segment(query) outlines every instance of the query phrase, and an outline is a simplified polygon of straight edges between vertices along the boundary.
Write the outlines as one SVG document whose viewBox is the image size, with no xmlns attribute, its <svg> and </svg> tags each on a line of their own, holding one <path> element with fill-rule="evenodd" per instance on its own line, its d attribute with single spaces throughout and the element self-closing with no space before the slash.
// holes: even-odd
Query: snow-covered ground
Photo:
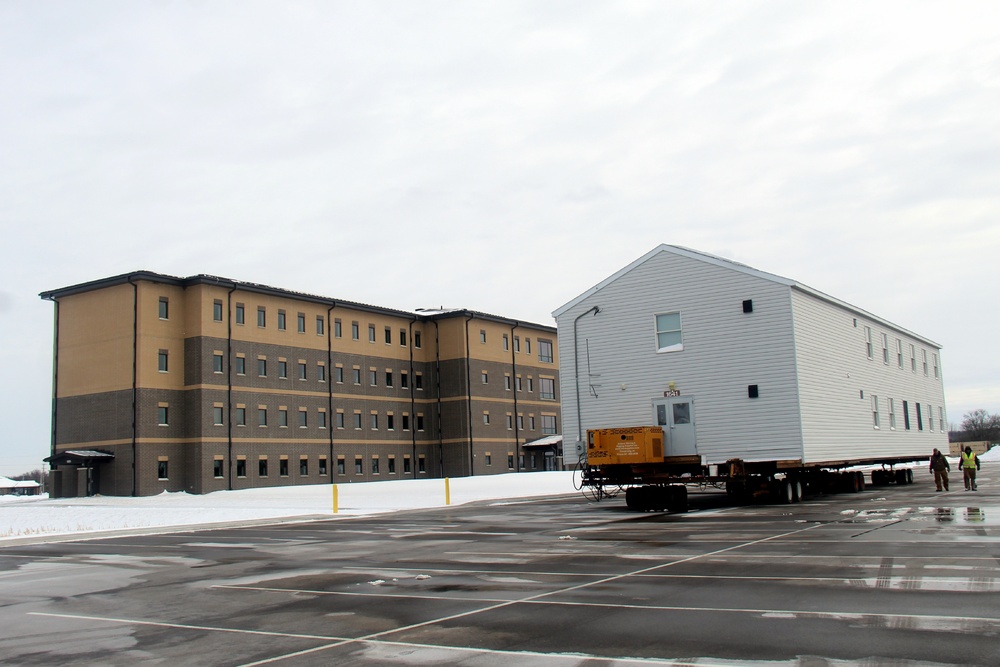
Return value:
<svg viewBox="0 0 1000 667">
<path fill-rule="evenodd" d="M 146 497 L 98 497 L 63 499 L 32 497 L 0 496 L 0 543 L 18 538 L 62 535 L 128 529 L 149 529 L 323 515 L 344 517 L 421 508 L 446 506 L 446 487 L 443 478 L 350 484 L 297 486 L 218 492 L 202 495 L 167 493 Z M 577 493 L 573 486 L 572 472 L 539 472 L 455 478 L 448 481 L 451 505 L 481 500 L 517 498 Z M 334 487 L 336 491 L 337 511 L 334 515 Z"/>
</svg>

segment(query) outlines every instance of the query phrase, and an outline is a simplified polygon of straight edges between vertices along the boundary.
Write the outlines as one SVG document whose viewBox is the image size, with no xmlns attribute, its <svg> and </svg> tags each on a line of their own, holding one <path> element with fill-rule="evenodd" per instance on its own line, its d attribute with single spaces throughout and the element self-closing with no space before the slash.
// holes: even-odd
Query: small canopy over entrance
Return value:
<svg viewBox="0 0 1000 667">
<path fill-rule="evenodd" d="M 52 497 L 75 497 L 83 495 L 88 496 L 94 495 L 100 487 L 99 482 L 99 464 L 114 461 L 114 454 L 100 450 L 65 450 L 42 460 L 50 464 L 52 472 Z"/>
<path fill-rule="evenodd" d="M 542 455 L 542 469 L 546 471 L 558 470 L 562 468 L 562 462 L 563 458 L 562 451 L 563 435 L 549 435 L 523 444 L 522 448 L 530 450 L 531 454 L 530 458 L 529 469 L 536 469 L 535 457 L 538 452 Z"/>
</svg>

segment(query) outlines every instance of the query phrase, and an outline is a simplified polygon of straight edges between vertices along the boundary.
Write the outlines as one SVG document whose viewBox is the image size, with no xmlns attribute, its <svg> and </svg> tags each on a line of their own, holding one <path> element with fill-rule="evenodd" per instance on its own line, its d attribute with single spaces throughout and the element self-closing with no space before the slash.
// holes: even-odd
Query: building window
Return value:
<svg viewBox="0 0 1000 667">
<path fill-rule="evenodd" d="M 387 326 L 384 331 L 384 336 L 385 344 L 391 344 L 391 328 Z"/>
<path fill-rule="evenodd" d="M 345 414 L 341 411 L 336 412 L 336 427 L 339 429 L 343 429 L 345 426 Z"/>
<path fill-rule="evenodd" d="M 318 428 L 323 429 L 327 428 L 327 415 L 325 411 L 318 411 Z"/>
<path fill-rule="evenodd" d="M 236 471 L 237 477 L 241 478 L 245 478 L 247 475 L 247 465 L 245 459 L 242 458 L 237 460 Z"/>
<path fill-rule="evenodd" d="M 488 384 L 488 374 L 486 371 L 482 371 L 481 376 L 482 384 Z"/>
<path fill-rule="evenodd" d="M 241 303 L 237 303 L 235 313 L 236 324 L 241 325 L 245 324 L 245 306 Z"/>
<path fill-rule="evenodd" d="M 904 365 L 903 344 L 901 340 L 897 338 L 897 356 L 898 368 L 903 369 Z"/>
<path fill-rule="evenodd" d="M 157 474 L 158 480 L 164 481 L 168 479 L 168 460 L 159 460 L 157 463 Z"/>
<path fill-rule="evenodd" d="M 369 342 L 374 343 L 376 339 L 376 333 L 374 325 L 370 324 L 368 327 L 368 338 Z"/>
<path fill-rule="evenodd" d="M 537 430 L 536 429 L 535 417 L 533 415 L 529 415 L 529 430 L 533 431 Z"/>
<path fill-rule="evenodd" d="M 380 474 L 379 465 L 379 456 L 373 455 L 371 459 L 371 471 L 374 476 Z"/>
<path fill-rule="evenodd" d="M 884 333 L 881 335 L 882 341 L 882 351 L 883 361 L 887 366 L 890 362 L 890 357 L 888 339 L 888 335 Z"/>
<path fill-rule="evenodd" d="M 424 414 L 416 414 L 416 430 L 420 432 L 424 431 Z"/>
<path fill-rule="evenodd" d="M 305 314 L 300 312 L 301 313 L 297 313 L 297 330 L 300 334 L 305 332 L 305 327 L 306 319 Z"/>
<path fill-rule="evenodd" d="M 370 386 L 377 386 L 377 370 L 369 370 L 369 382 Z"/>
<path fill-rule="evenodd" d="M 300 428 L 307 428 L 308 424 L 308 412 L 304 409 L 300 409 L 298 413 L 299 418 L 298 420 L 298 424 Z"/>
<path fill-rule="evenodd" d="M 386 420 L 386 428 L 390 431 L 394 430 L 394 413 L 388 412 Z"/>
<path fill-rule="evenodd" d="M 391 475 L 396 473 L 396 462 L 395 457 L 390 455 L 387 460 L 388 464 L 388 473 Z"/>
<path fill-rule="evenodd" d="M 527 390 L 529 393 L 533 393 L 533 378 L 529 376 L 527 379 Z"/>
<path fill-rule="evenodd" d="M 409 455 L 405 455 L 403 461 L 403 471 L 405 475 L 411 473 L 411 460 Z"/>
<path fill-rule="evenodd" d="M 220 480 L 223 476 L 224 464 L 222 459 L 214 459 L 213 462 L 213 477 Z"/>
<path fill-rule="evenodd" d="M 504 379 L 504 388 L 507 392 L 511 390 L 511 378 L 509 374 L 505 374 Z"/>
<path fill-rule="evenodd" d="M 914 374 L 916 371 L 916 361 L 915 346 L 911 344 L 909 347 L 910 351 L 911 370 Z"/>
<path fill-rule="evenodd" d="M 418 458 L 418 473 L 426 473 L 426 461 L 425 456 L 421 454 Z"/>
<path fill-rule="evenodd" d="M 235 411 L 235 426 L 246 426 L 246 407 L 237 407 Z"/>
<path fill-rule="evenodd" d="M 351 328 L 352 332 L 352 340 L 359 340 L 359 322 L 352 322 Z"/>
<path fill-rule="evenodd" d="M 878 399 L 877 395 L 871 395 L 872 409 L 873 429 L 880 429 L 880 423 L 879 406 Z"/>
<path fill-rule="evenodd" d="M 363 475 L 363 458 L 360 456 L 356 456 L 354 470 L 356 475 Z"/>
<path fill-rule="evenodd" d="M 288 458 L 280 458 L 279 461 L 279 476 L 283 477 L 287 477 L 289 475 L 288 462 Z"/>
<path fill-rule="evenodd" d="M 509 338 L 508 334 L 503 334 L 502 337 L 502 346 L 504 351 L 508 351 L 509 349 Z"/>
<path fill-rule="evenodd" d="M 259 477 L 266 478 L 268 475 L 268 458 L 260 458 L 258 461 L 258 473 Z"/>
<path fill-rule="evenodd" d="M 917 420 L 917 427 L 919 431 L 923 431 L 923 423 L 921 405 L 920 403 L 915 403 L 915 412 Z"/>
<path fill-rule="evenodd" d="M 353 415 L 354 430 L 362 430 L 362 416 L 360 412 L 355 412 Z"/>
<path fill-rule="evenodd" d="M 513 417 L 511 414 L 507 414 L 506 417 L 506 426 L 507 430 L 512 430 L 513 428 Z"/>
<path fill-rule="evenodd" d="M 336 338 L 342 338 L 342 321 L 338 318 L 334 320 L 334 334 Z"/>
<path fill-rule="evenodd" d="M 904 424 L 904 430 L 910 430 L 910 421 L 908 409 L 908 403 L 905 399 L 902 403 L 902 408 Z"/>
<path fill-rule="evenodd" d="M 385 370 L 385 387 L 393 387 L 393 372 L 390 370 Z"/>
<path fill-rule="evenodd" d="M 346 475 L 346 463 L 344 457 L 338 457 L 337 462 L 337 469 L 336 473 L 339 475 Z"/>
<path fill-rule="evenodd" d="M 890 430 L 895 430 L 896 426 L 896 420 L 894 400 L 893 398 L 888 398 L 888 404 L 889 424 Z"/>
<path fill-rule="evenodd" d="M 214 300 L 213 305 L 213 320 L 217 322 L 223 322 L 223 304 L 221 300 Z"/>
<path fill-rule="evenodd" d="M 410 431 L 410 418 L 408 414 L 404 413 L 402 416 L 402 431 Z"/>
<path fill-rule="evenodd" d="M 864 327 L 865 345 L 866 355 L 868 359 L 873 359 L 873 353 L 872 332 L 871 328 L 867 326 Z"/>
<path fill-rule="evenodd" d="M 370 428 L 373 430 L 378 430 L 379 426 L 379 421 L 377 413 L 374 412 L 370 414 Z"/>
<path fill-rule="evenodd" d="M 299 472 L 300 476 L 308 476 L 308 458 L 300 458 L 300 468 Z"/>
<path fill-rule="evenodd" d="M 933 362 L 934 378 L 938 380 L 940 376 L 939 367 L 938 356 L 935 352 L 933 355 Z"/>
<path fill-rule="evenodd" d="M 260 306 L 257 310 L 257 326 L 263 329 L 266 325 L 266 311 L 265 307 Z"/>
<path fill-rule="evenodd" d="M 328 474 L 327 465 L 327 460 L 324 456 L 319 458 L 318 473 L 321 476 L 325 476 Z"/>
<path fill-rule="evenodd" d="M 516 391 L 522 391 L 523 386 L 522 384 L 522 380 L 521 376 L 517 376 L 515 379 L 515 385 Z"/>
<path fill-rule="evenodd" d="M 335 380 L 338 384 L 342 384 L 344 381 L 344 370 L 342 366 L 335 366 Z"/>
<path fill-rule="evenodd" d="M 515 335 L 514 338 L 514 347 L 515 353 L 519 353 L 520 351 L 520 337 Z"/>
<path fill-rule="evenodd" d="M 414 345 L 415 348 L 419 349 L 422 347 L 421 340 L 421 331 L 414 331 L 413 335 Z"/>
<path fill-rule="evenodd" d="M 267 367 L 266 358 L 258 358 L 258 375 L 261 377 L 267 377 Z"/>
<path fill-rule="evenodd" d="M 278 310 L 277 328 L 280 330 L 286 330 L 286 312 L 283 310 Z"/>
<path fill-rule="evenodd" d="M 540 389 L 539 394 L 541 399 L 548 400 L 555 400 L 555 384 L 554 379 L 541 377 L 539 381 L 539 385 Z"/>
<path fill-rule="evenodd" d="M 221 406 L 213 406 L 213 425 L 224 425 L 224 408 Z"/>
<path fill-rule="evenodd" d="M 162 349 L 158 351 L 158 371 L 164 373 L 168 372 L 168 351 Z"/>
<path fill-rule="evenodd" d="M 922 349 L 922 368 L 924 376 L 928 376 L 928 364 L 927 351 Z"/>
<path fill-rule="evenodd" d="M 405 389 L 409 389 L 408 378 L 408 373 L 405 371 L 401 371 L 400 376 L 401 388 Z"/>
<path fill-rule="evenodd" d="M 407 337 L 406 339 L 407 334 L 406 329 L 400 329 L 399 334 L 400 346 L 406 347 L 407 343 Z"/>
<path fill-rule="evenodd" d="M 353 382 L 356 386 L 361 384 L 361 369 L 356 367 L 352 369 L 353 375 Z"/>
<path fill-rule="evenodd" d="M 278 422 L 279 427 L 283 427 L 287 428 L 288 424 L 288 412 L 286 408 L 279 408 L 279 424 Z"/>
<path fill-rule="evenodd" d="M 489 412 L 484 412 L 483 415 L 483 422 L 486 426 L 490 424 L 490 417 Z"/>
<path fill-rule="evenodd" d="M 514 459 L 513 455 L 509 453 L 507 457 L 507 465 L 509 470 L 513 470 L 514 468 Z M 523 468 L 523 463 L 522 466 Z"/>
<path fill-rule="evenodd" d="M 224 358 L 222 353 L 214 353 L 213 356 L 213 372 L 220 374 L 223 372 L 224 362 Z"/>
<path fill-rule="evenodd" d="M 557 424 L 555 415 L 542 415 L 542 434 L 552 435 L 557 433 Z"/>
<path fill-rule="evenodd" d="M 158 406 L 158 425 L 163 426 L 169 425 L 169 406 Z"/>
<path fill-rule="evenodd" d="M 487 452 L 484 457 L 486 467 L 490 467 L 492 464 L 492 460 L 491 453 Z"/>
<path fill-rule="evenodd" d="M 266 407 L 259 407 L 258 410 L 258 426 L 263 427 L 267 427 L 267 412 Z"/>
<path fill-rule="evenodd" d="M 414 379 L 414 385 L 416 390 L 423 390 L 422 373 L 416 372 Z"/>
<path fill-rule="evenodd" d="M 239 356 L 236 359 L 236 373 L 239 375 L 245 375 L 245 357 Z"/>
<path fill-rule="evenodd" d="M 307 380 L 307 363 L 301 361 L 298 363 L 299 377 L 300 381 Z"/>
<path fill-rule="evenodd" d="M 160 319 L 164 320 L 168 319 L 169 311 L 169 301 L 167 297 L 159 297 L 158 314 Z"/>
<path fill-rule="evenodd" d="M 283 359 L 278 359 L 278 377 L 281 379 L 287 379 L 287 361 Z"/>
<path fill-rule="evenodd" d="M 326 368 L 324 364 L 317 364 L 317 372 L 318 382 L 326 383 Z"/>
<path fill-rule="evenodd" d="M 551 341 L 543 340 L 538 340 L 539 360 L 545 363 L 554 363 L 553 346 Z"/>
<path fill-rule="evenodd" d="M 531 353 L 531 339 L 526 337 L 525 340 L 525 353 L 530 355 Z"/>
<path fill-rule="evenodd" d="M 316 334 L 321 336 L 325 334 L 325 318 L 322 316 L 316 316 Z"/>
<path fill-rule="evenodd" d="M 487 341 L 487 335 L 486 330 L 482 329 L 481 331 L 480 329 L 480 342 L 484 345 Z"/>
</svg>

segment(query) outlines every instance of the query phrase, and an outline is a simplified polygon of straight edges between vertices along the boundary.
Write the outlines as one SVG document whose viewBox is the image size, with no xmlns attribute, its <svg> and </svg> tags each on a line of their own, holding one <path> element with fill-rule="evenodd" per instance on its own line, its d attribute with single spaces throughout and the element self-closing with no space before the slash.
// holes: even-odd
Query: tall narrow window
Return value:
<svg viewBox="0 0 1000 667">
<path fill-rule="evenodd" d="M 916 371 L 916 361 L 915 346 L 911 344 L 909 347 L 910 351 L 911 371 L 915 373 Z"/>
<path fill-rule="evenodd" d="M 887 366 L 890 362 L 890 356 L 889 349 L 888 336 L 885 332 L 881 335 L 882 341 L 882 351 L 883 361 Z"/>
<path fill-rule="evenodd" d="M 926 349 L 922 349 L 922 367 L 923 373 L 926 377 L 928 374 L 928 362 L 927 353 Z"/>
<path fill-rule="evenodd" d="M 865 343 L 866 355 L 869 359 L 873 359 L 873 353 L 872 332 L 871 328 L 867 326 L 864 327 Z"/>
<path fill-rule="evenodd" d="M 286 312 L 283 310 L 279 310 L 278 315 L 277 326 L 279 330 L 286 330 Z"/>
<path fill-rule="evenodd" d="M 895 430 L 896 426 L 896 420 L 894 400 L 893 398 L 888 398 L 888 404 L 889 424 L 890 430 Z"/>
<path fill-rule="evenodd" d="M 169 425 L 169 407 L 165 405 L 160 405 L 162 406 L 158 406 L 158 425 L 163 426 Z"/>
<path fill-rule="evenodd" d="M 213 425 L 224 425 L 224 407 L 220 405 L 215 405 L 217 406 L 213 406 Z"/>
<path fill-rule="evenodd" d="M 158 480 L 168 480 L 168 461 L 164 458 L 157 462 L 157 472 Z"/>
<path fill-rule="evenodd" d="M 553 345 L 551 341 L 543 340 L 539 339 L 538 341 L 539 361 L 546 363 L 554 363 Z M 678 337 L 680 333 L 678 330 Z"/>
<path fill-rule="evenodd" d="M 923 423 L 922 412 L 920 403 L 915 403 L 915 412 L 917 420 L 917 426 L 918 430 L 923 431 Z"/>
<path fill-rule="evenodd" d="M 908 401 L 903 400 L 901 406 L 903 414 L 904 430 L 910 430 L 910 421 L 908 407 Z"/>
<path fill-rule="evenodd" d="M 325 318 L 322 316 L 316 316 L 316 335 L 325 335 Z"/>
<path fill-rule="evenodd" d="M 342 322 L 339 318 L 334 320 L 334 335 L 337 339 L 342 337 Z"/>
<path fill-rule="evenodd" d="M 235 311 L 235 319 L 237 325 L 245 325 L 245 306 L 241 303 L 237 303 Z"/>
<path fill-rule="evenodd" d="M 351 328 L 352 336 L 352 340 L 359 340 L 359 322 L 352 322 Z"/>
<path fill-rule="evenodd" d="M 168 297 L 159 297 L 159 301 L 158 310 L 159 319 L 168 319 L 169 311 L 169 302 Z"/>
<path fill-rule="evenodd" d="M 543 377 L 539 379 L 539 395 L 541 399 L 550 400 L 555 400 L 555 384 L 554 379 Z"/>
<path fill-rule="evenodd" d="M 508 351 L 509 349 L 509 338 L 508 334 L 503 334 L 502 337 L 502 346 L 504 351 Z"/>
<path fill-rule="evenodd" d="M 374 343 L 376 340 L 376 333 L 375 326 L 370 324 L 368 327 L 368 338 L 369 342 Z"/>
<path fill-rule="evenodd" d="M 257 326 L 262 328 L 266 326 L 266 310 L 263 306 L 257 308 Z"/>
<path fill-rule="evenodd" d="M 223 373 L 224 367 L 224 356 L 222 352 L 217 352 L 213 354 L 213 373 Z"/>
<path fill-rule="evenodd" d="M 384 338 L 385 344 L 391 344 L 391 339 L 392 335 L 391 328 L 387 326 L 384 330 Z"/>
<path fill-rule="evenodd" d="M 901 370 L 904 366 L 903 344 L 901 340 L 897 338 L 897 359 L 898 366 Z"/>
<path fill-rule="evenodd" d="M 939 380 L 940 375 L 938 359 L 938 356 L 935 352 L 933 355 L 933 362 L 934 378 Z"/>
<path fill-rule="evenodd" d="M 297 331 L 300 333 L 305 333 L 306 325 L 306 318 L 305 314 L 300 312 L 301 313 L 297 313 Z"/>
<path fill-rule="evenodd" d="M 880 429 L 880 420 L 879 407 L 878 396 L 873 394 L 871 397 L 872 406 L 872 410 L 873 428 Z"/>
<path fill-rule="evenodd" d="M 223 319 L 223 304 L 221 300 L 214 300 L 213 305 L 213 320 L 220 323 Z"/>
<path fill-rule="evenodd" d="M 422 345 L 421 344 L 421 331 L 413 331 L 414 348 L 420 349 Z"/>
<path fill-rule="evenodd" d="M 158 351 L 158 371 L 164 373 L 168 372 L 168 351 L 163 349 Z"/>
</svg>

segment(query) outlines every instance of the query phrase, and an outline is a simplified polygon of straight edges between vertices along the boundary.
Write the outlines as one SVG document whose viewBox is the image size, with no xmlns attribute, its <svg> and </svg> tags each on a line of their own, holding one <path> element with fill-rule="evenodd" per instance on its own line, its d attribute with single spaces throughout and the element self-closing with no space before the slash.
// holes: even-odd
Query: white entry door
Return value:
<svg viewBox="0 0 1000 667">
<path fill-rule="evenodd" d="M 697 454 L 694 409 L 694 401 L 692 397 L 679 396 L 660 399 L 655 399 L 653 403 L 656 423 L 664 428 L 665 440 L 665 456 L 688 456 Z"/>
</svg>

